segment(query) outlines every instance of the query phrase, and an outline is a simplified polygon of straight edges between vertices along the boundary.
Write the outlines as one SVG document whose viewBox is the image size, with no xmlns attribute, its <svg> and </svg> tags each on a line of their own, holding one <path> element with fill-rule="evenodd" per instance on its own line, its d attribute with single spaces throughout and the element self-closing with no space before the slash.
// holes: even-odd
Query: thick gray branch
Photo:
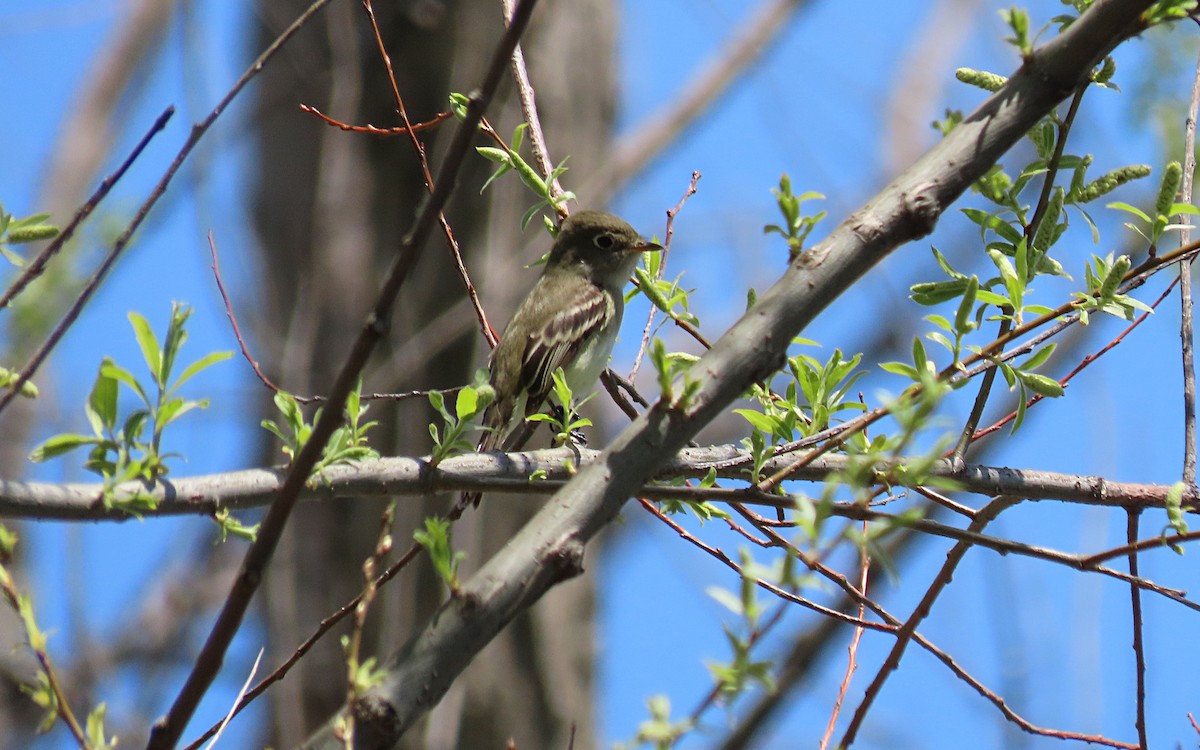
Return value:
<svg viewBox="0 0 1200 750">
<path fill-rule="evenodd" d="M 560 449 L 503 454 L 469 454 L 450 458 L 432 468 L 427 458 L 397 457 L 331 467 L 301 492 L 301 501 L 332 500 L 338 497 L 425 495 L 448 491 L 481 490 L 492 492 L 549 493 L 558 491 L 571 476 L 566 466 L 568 460 L 584 468 L 601 461 L 601 451 Z M 1163 508 L 1169 485 L 1109 481 L 1102 477 L 968 464 L 960 473 L 944 462 L 934 467 L 929 476 L 955 480 L 963 491 L 984 495 L 1007 495 L 1033 500 L 1053 500 L 1132 509 Z M 117 487 L 116 498 L 130 498 L 136 491 L 154 500 L 158 508 L 141 512 L 142 516 L 210 515 L 223 509 L 238 510 L 269 505 L 283 482 L 284 467 L 182 478 L 148 489 L 134 482 Z M 101 484 L 61 484 L 0 480 L 0 517 L 48 520 L 125 520 L 133 517 L 124 510 L 103 507 Z M 750 453 L 731 444 L 686 449 L 662 463 L 650 480 L 702 477 L 711 469 L 722 479 L 745 480 Z M 823 481 L 847 468 L 847 457 L 827 454 L 793 473 L 794 480 Z M 704 497 L 690 488 L 659 487 L 645 484 L 631 493 L 651 499 Z M 713 499 L 772 505 L 788 503 L 787 498 L 738 494 L 736 488 L 713 491 Z M 876 466 L 880 482 L 903 487 L 903 462 L 893 461 Z M 767 462 L 762 470 L 767 476 L 788 466 L 795 458 L 785 454 Z M 1191 489 L 1183 497 L 1184 507 L 1200 505 L 1200 497 Z M 528 480 L 537 471 L 545 478 Z"/>
</svg>

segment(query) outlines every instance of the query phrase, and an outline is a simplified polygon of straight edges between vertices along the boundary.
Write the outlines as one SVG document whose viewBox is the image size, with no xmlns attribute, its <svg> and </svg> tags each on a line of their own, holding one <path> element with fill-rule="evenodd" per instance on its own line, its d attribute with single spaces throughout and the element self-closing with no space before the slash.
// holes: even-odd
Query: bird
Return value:
<svg viewBox="0 0 1200 750">
<path fill-rule="evenodd" d="M 552 375 L 560 366 L 573 394 L 579 397 L 591 392 L 608 362 L 622 320 L 624 304 L 623 290 L 642 252 L 663 250 L 660 245 L 644 238 L 625 220 L 608 213 L 590 210 L 577 212 L 563 221 L 539 279 L 517 309 L 491 355 L 488 379 L 496 397 L 484 411 L 482 422 L 486 430 L 478 446 L 479 451 L 514 450 L 524 436 L 523 421 L 541 408 L 553 384 Z M 473 493 L 472 504 L 478 504 L 478 493 Z"/>
</svg>

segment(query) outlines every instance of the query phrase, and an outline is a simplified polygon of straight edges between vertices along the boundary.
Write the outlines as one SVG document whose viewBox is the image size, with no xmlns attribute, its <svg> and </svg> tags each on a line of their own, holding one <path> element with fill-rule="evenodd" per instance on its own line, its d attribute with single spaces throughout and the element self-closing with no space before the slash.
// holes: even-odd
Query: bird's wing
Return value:
<svg viewBox="0 0 1200 750">
<path fill-rule="evenodd" d="M 587 342 L 613 320 L 615 308 L 612 296 L 591 283 L 584 282 L 579 285 L 578 292 L 572 304 L 553 316 L 536 332 L 529 337 L 523 354 L 519 386 L 527 389 L 526 416 L 536 411 L 553 385 L 552 374 L 559 367 L 568 368 Z"/>
</svg>

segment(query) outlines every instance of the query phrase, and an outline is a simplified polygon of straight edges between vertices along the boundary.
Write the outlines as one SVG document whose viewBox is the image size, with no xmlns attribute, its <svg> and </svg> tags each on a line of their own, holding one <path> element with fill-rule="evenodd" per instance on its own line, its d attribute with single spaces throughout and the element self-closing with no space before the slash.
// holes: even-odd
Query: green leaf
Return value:
<svg viewBox="0 0 1200 750">
<path fill-rule="evenodd" d="M 1113 202 L 1105 205 L 1107 208 L 1119 210 L 1132 214 L 1147 223 L 1152 223 L 1152 218 L 1139 209 L 1127 203 L 1121 202 Z"/>
<path fill-rule="evenodd" d="M 149 323 L 143 316 L 136 312 L 130 312 L 127 316 L 134 330 L 136 338 L 145 362 L 152 376 L 158 378 L 162 362 L 162 355 L 158 341 Z"/>
<path fill-rule="evenodd" d="M 915 381 L 920 380 L 920 376 L 916 369 L 906 363 L 895 361 L 880 364 L 880 366 L 884 371 L 903 376 Z"/>
<path fill-rule="evenodd" d="M 1015 245 L 1022 240 L 1024 236 L 1022 231 L 998 216 L 978 209 L 970 208 L 960 209 L 966 217 L 980 226 L 982 230 L 990 230 L 1005 240 Z"/>
<path fill-rule="evenodd" d="M 66 453 L 80 447 L 90 445 L 96 445 L 104 442 L 102 438 L 80 434 L 61 434 L 52 437 L 35 447 L 28 458 L 33 462 L 42 462 Z"/>
<path fill-rule="evenodd" d="M 1055 343 L 1050 343 L 1037 351 L 1018 368 L 1022 370 L 1033 370 L 1045 363 L 1055 350 L 1058 345 Z"/>
<path fill-rule="evenodd" d="M 734 413 L 738 414 L 744 417 L 754 428 L 767 435 L 773 435 L 777 422 L 773 417 L 750 409 L 735 409 Z"/>
<path fill-rule="evenodd" d="M 914 302 L 926 306 L 932 306 L 960 297 L 969 283 L 964 279 L 949 280 L 934 282 L 924 282 L 912 285 L 910 289 L 910 297 Z"/>
<path fill-rule="evenodd" d="M 217 363 L 230 359 L 233 355 L 233 351 L 215 351 L 190 364 L 180 375 L 176 381 L 172 384 L 171 390 L 174 391 L 200 372 Z"/>
<path fill-rule="evenodd" d="M 487 159 L 493 162 L 504 165 L 511 165 L 509 153 L 503 149 L 494 147 L 477 147 L 476 151 Z"/>
<path fill-rule="evenodd" d="M 428 397 L 430 403 L 433 408 L 445 417 L 449 419 L 449 414 L 445 408 L 445 401 L 444 394 L 440 391 L 434 390 L 429 392 Z"/>
<path fill-rule="evenodd" d="M 97 376 L 85 407 L 85 411 L 96 435 L 102 435 L 106 430 L 110 430 L 115 426 L 117 417 L 118 385 L 116 379 L 105 376 L 103 365 Z M 110 362 L 106 357 L 105 364 Z"/>
<path fill-rule="evenodd" d="M 192 308 L 175 301 L 172 305 L 171 315 L 162 349 L 162 360 L 158 370 L 155 374 L 155 381 L 160 390 L 166 390 L 174 363 L 180 350 L 187 339 L 186 322 L 192 314 Z"/>
<path fill-rule="evenodd" d="M 717 602 L 728 609 L 734 614 L 740 617 L 744 615 L 743 603 L 741 597 L 726 589 L 715 586 L 706 587 L 706 593 Z"/>
<path fill-rule="evenodd" d="M 456 414 L 459 420 L 464 420 L 476 415 L 478 408 L 478 394 L 475 388 L 468 386 L 459 390 L 456 401 Z"/>
<path fill-rule="evenodd" d="M 1009 434 L 1015 434 L 1023 424 L 1027 412 L 1028 398 L 1023 384 L 1019 389 L 1019 395 L 1017 401 L 1017 407 L 1015 417 Z"/>
<path fill-rule="evenodd" d="M 954 330 L 959 333 L 968 333 L 974 330 L 974 323 L 971 319 L 975 307 L 979 286 L 978 278 L 973 274 L 969 279 L 955 317 Z"/>
<path fill-rule="evenodd" d="M 977 301 L 990 305 L 1000 307 L 1011 304 L 1009 299 L 1004 296 L 982 288 L 977 290 Z"/>
<path fill-rule="evenodd" d="M 914 337 L 913 342 L 912 351 L 914 366 L 919 373 L 928 370 L 928 361 L 925 349 L 919 337 Z"/>
<path fill-rule="evenodd" d="M 111 378 L 127 385 L 130 389 L 134 391 L 145 404 L 149 405 L 149 400 L 141 384 L 129 371 L 107 358 L 106 357 L 101 366 L 101 373 L 106 377 Z"/>
</svg>

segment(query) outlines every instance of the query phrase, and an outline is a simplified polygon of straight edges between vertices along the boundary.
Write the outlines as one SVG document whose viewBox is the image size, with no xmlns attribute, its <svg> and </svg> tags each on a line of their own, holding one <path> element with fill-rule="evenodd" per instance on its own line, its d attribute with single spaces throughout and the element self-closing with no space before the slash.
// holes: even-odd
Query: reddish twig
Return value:
<svg viewBox="0 0 1200 750">
<path fill-rule="evenodd" d="M 437 114 L 430 120 L 410 125 L 382 128 L 370 124 L 362 125 L 354 125 L 337 120 L 323 113 L 316 108 L 305 104 L 300 104 L 299 107 L 302 111 L 315 116 L 327 124 L 347 132 L 363 133 L 388 137 L 403 135 L 410 135 L 414 133 L 430 129 L 449 119 L 454 115 L 450 111 Z"/>
<path fill-rule="evenodd" d="M 416 135 L 415 128 L 410 121 L 403 99 L 399 91 L 391 59 L 383 40 L 373 9 L 372 0 L 363 0 L 363 7 L 369 19 L 378 50 L 383 60 L 397 110 L 403 122 L 421 166 L 423 177 L 427 191 L 432 194 L 436 187 L 429 165 L 424 145 Z M 490 347 L 494 348 L 498 340 L 495 330 L 490 323 L 479 299 L 477 291 L 465 266 L 459 245 L 443 212 L 439 211 L 437 217 L 450 250 L 453 262 L 475 311 L 482 332 Z"/>
<path fill-rule="evenodd" d="M 1085 569 L 1093 567 L 1108 560 L 1128 555 L 1132 551 L 1140 552 L 1155 549 L 1167 549 L 1188 542 L 1200 540 L 1200 531 L 1194 531 L 1185 534 L 1163 535 L 1148 538 L 1090 555 L 1081 559 L 1081 564 Z"/>
<path fill-rule="evenodd" d="M 827 749 L 836 725 L 838 716 L 848 690 L 851 679 L 857 667 L 856 658 L 859 644 L 864 630 L 856 627 L 848 649 L 848 660 L 845 674 L 839 688 L 826 729 L 819 746 L 821 750 Z M 871 560 L 865 545 L 860 548 L 861 568 L 859 589 L 865 594 L 867 593 L 869 569 Z M 865 606 L 859 605 L 859 619 L 865 619 Z M 869 529 L 868 524 L 865 520 L 862 526 L 864 539 Z"/>
<path fill-rule="evenodd" d="M 854 626 L 878 631 L 889 632 L 892 628 L 888 625 L 865 620 L 819 605 L 760 578 L 754 578 L 756 585 L 784 600 L 804 607 Z M 650 502 L 642 498 L 637 498 L 642 507 L 668 526 L 686 541 L 701 549 L 735 571 L 740 575 L 744 575 L 743 568 L 718 548 L 709 545 L 688 532 L 681 526 Z"/>
<path fill-rule="evenodd" d="M 1098 359 L 1121 343 L 1127 335 L 1139 326 L 1149 317 L 1150 313 L 1145 311 L 1112 340 L 1099 350 L 1084 357 L 1078 365 L 1057 382 L 1065 388 L 1075 376 Z M 986 435 L 996 432 L 1015 419 L 1017 411 L 1015 410 L 993 424 L 975 433 L 972 442 Z M 1165 300 L 1179 280 L 1176 277 L 1150 306 L 1153 311 Z M 1044 399 L 1041 395 L 1036 394 L 1026 402 L 1026 408 L 1031 407 Z"/>
<path fill-rule="evenodd" d="M 248 346 L 243 336 L 221 276 L 217 249 L 215 243 L 213 232 L 210 230 L 208 234 L 212 264 L 211 266 L 219 293 L 224 303 L 227 317 L 231 324 L 236 339 L 243 355 L 261 382 L 273 392 L 278 393 L 281 389 L 270 380 L 261 369 L 257 360 L 250 354 Z"/>
<path fill-rule="evenodd" d="M 946 556 L 946 560 L 917 605 L 897 633 L 897 640 L 868 687 L 839 743 L 839 747 L 851 747 L 866 715 L 891 673 L 898 668 L 901 659 L 918 626 L 929 614 L 935 601 L 952 579 L 954 571 L 972 545 L 965 541 L 958 541 Z M 995 499 L 982 509 L 967 528 L 979 534 L 1000 512 L 1018 503 L 1019 499 L 999 497 Z"/>
<path fill-rule="evenodd" d="M 1112 740 L 1106 737 L 1044 728 L 1033 724 L 1012 710 L 1003 699 L 985 686 L 955 662 L 953 658 L 915 630 L 916 612 L 908 622 L 902 623 L 876 602 L 863 595 L 841 575 L 821 565 L 812 566 L 810 557 L 762 523 L 764 519 L 733 503 L 735 510 L 748 518 L 782 548 L 789 551 L 812 569 L 838 585 L 857 603 L 864 604 L 890 625 L 896 627 L 897 645 L 901 653 L 909 638 L 940 660 L 959 678 L 996 707 L 1011 722 L 1030 734 L 1095 743 L 1127 750 L 1137 750 L 1137 746 Z M 999 498 L 980 510 L 980 528 L 988 522 L 987 516 L 999 513 L 1002 509 L 1016 500 Z M 970 547 L 970 542 L 960 542 L 949 555 L 942 572 L 949 572 L 958 564 L 950 565 L 950 558 L 959 547 Z M 934 586 L 943 586 L 949 583 L 940 574 Z M 894 666 L 886 663 L 879 674 L 888 673 Z M 849 747 L 844 734 L 842 747 Z"/>
</svg>

